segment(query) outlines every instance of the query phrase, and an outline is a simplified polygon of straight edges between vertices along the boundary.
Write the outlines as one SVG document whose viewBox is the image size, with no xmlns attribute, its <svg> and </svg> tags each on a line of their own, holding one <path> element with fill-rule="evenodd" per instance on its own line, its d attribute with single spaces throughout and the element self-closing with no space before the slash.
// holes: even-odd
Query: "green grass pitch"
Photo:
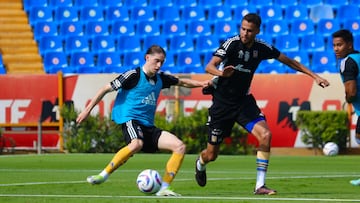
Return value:
<svg viewBox="0 0 360 203">
<path fill-rule="evenodd" d="M 64 202 L 68 203 L 89 202 L 170 202 L 174 203 L 181 202 L 191 203 L 210 202 L 339 202 L 360 202 L 360 186 L 353 186 L 349 184 L 350 179 L 360 178 L 360 156 L 355 155 L 330 157 L 320 156 L 272 156 L 267 176 L 267 185 L 271 188 L 278 190 L 278 194 L 273 196 L 256 196 L 252 194 L 255 183 L 256 171 L 255 156 L 230 156 L 220 155 L 218 159 L 207 166 L 208 180 L 206 187 L 199 187 L 196 183 L 194 177 L 194 163 L 197 155 L 186 155 L 181 169 L 172 185 L 173 189 L 183 195 L 179 197 L 160 197 L 145 195 L 138 191 L 135 183 L 137 175 L 141 170 L 148 168 L 157 169 L 161 174 L 170 154 L 136 154 L 115 172 L 110 177 L 103 185 L 90 185 L 85 180 L 87 176 L 99 173 L 111 159 L 114 154 L 47 154 L 39 155 L 34 154 L 30 155 L 0 155 L 0 202 L 8 203 L 17 202 L 27 202 L 32 203 L 43 202 Z"/>
</svg>

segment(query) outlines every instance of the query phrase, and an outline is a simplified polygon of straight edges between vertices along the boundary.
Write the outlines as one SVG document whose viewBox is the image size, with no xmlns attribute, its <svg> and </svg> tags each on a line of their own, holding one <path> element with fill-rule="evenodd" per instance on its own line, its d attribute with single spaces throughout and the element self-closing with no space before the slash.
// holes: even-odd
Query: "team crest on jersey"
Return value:
<svg viewBox="0 0 360 203">
<path fill-rule="evenodd" d="M 255 50 L 253 52 L 253 58 L 257 58 L 258 56 L 258 52 L 259 51 Z"/>
</svg>

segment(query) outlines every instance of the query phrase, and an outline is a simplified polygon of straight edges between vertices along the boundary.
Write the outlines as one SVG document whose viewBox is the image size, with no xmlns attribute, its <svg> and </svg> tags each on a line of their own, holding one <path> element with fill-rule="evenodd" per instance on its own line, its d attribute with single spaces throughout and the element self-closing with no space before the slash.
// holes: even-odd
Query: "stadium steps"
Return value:
<svg viewBox="0 0 360 203">
<path fill-rule="evenodd" d="M 23 9 L 22 0 L 0 0 L 0 49 L 7 72 L 7 74 L 25 74 L 44 73 L 42 59 L 39 54 L 37 45 L 33 37 L 33 33 L 28 21 L 27 15 Z"/>
</svg>

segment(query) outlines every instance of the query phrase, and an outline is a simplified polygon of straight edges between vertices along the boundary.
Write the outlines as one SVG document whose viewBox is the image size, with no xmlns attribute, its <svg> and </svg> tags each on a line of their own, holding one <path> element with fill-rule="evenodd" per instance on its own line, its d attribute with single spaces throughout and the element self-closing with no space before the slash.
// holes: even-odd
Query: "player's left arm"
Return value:
<svg viewBox="0 0 360 203">
<path fill-rule="evenodd" d="M 290 67 L 295 70 L 306 74 L 313 78 L 319 86 L 324 87 L 326 87 L 330 85 L 330 83 L 325 79 L 321 77 L 302 64 L 297 61 L 286 56 L 285 54 L 281 53 L 277 59 L 278 60 L 284 64 Z"/>
<path fill-rule="evenodd" d="M 177 85 L 180 86 L 191 88 L 201 87 L 205 87 L 209 85 L 210 84 L 209 82 L 211 81 L 207 80 L 201 81 L 185 78 L 179 78 L 179 81 Z"/>
</svg>

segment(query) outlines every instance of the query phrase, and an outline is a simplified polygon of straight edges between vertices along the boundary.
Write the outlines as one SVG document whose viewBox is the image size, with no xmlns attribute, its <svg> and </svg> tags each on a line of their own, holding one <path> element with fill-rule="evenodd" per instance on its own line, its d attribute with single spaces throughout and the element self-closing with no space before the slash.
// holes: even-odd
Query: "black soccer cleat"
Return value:
<svg viewBox="0 0 360 203">
<path fill-rule="evenodd" d="M 207 179 L 206 170 L 202 171 L 199 171 L 197 168 L 197 163 L 199 159 L 200 158 L 197 158 L 195 164 L 195 178 L 199 186 L 204 187 L 206 185 Z"/>
</svg>

